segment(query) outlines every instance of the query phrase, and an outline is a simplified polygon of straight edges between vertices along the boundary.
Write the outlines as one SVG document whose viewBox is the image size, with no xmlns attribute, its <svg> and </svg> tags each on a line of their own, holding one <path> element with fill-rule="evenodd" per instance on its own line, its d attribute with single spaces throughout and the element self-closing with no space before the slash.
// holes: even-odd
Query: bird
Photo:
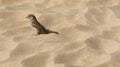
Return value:
<svg viewBox="0 0 120 67">
<path fill-rule="evenodd" d="M 25 17 L 30 20 L 32 26 L 36 29 L 37 33 L 36 35 L 44 34 L 48 34 L 52 33 L 59 34 L 58 32 L 50 30 L 45 27 L 39 22 L 34 14 L 29 14 Z"/>
</svg>

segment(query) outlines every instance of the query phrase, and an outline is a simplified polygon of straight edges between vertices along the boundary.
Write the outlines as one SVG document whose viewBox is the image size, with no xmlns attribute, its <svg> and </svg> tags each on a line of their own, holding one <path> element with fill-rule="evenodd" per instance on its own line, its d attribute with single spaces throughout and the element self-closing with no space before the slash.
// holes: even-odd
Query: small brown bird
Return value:
<svg viewBox="0 0 120 67">
<path fill-rule="evenodd" d="M 34 14 L 30 14 L 25 18 L 28 18 L 31 22 L 32 26 L 37 30 L 37 35 L 43 34 L 47 34 L 51 33 L 60 34 L 58 32 L 49 30 L 50 29 L 46 29 L 43 25 L 38 22 Z"/>
</svg>

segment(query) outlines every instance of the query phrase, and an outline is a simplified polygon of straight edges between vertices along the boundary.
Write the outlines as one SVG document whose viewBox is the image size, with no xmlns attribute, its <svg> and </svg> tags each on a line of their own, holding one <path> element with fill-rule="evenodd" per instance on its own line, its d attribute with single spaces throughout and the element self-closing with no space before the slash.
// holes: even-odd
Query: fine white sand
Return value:
<svg viewBox="0 0 120 67">
<path fill-rule="evenodd" d="M 0 0 L 0 67 L 120 67 L 120 0 Z M 58 35 L 54 34 L 47 34 L 49 35 L 43 34 L 38 36 L 34 36 L 36 33 L 35 29 L 32 27 L 29 20 L 25 18 L 28 14 L 35 14 L 37 18 L 40 22 L 42 24 L 46 27 L 52 30 L 57 31 L 61 34 Z"/>
</svg>

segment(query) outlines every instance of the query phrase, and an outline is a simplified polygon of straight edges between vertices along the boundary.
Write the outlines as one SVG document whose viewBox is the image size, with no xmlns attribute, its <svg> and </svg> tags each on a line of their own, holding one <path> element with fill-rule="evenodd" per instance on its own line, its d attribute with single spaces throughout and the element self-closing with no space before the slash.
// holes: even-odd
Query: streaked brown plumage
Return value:
<svg viewBox="0 0 120 67">
<path fill-rule="evenodd" d="M 40 34 L 47 34 L 51 33 L 60 34 L 58 32 L 49 30 L 50 29 L 46 29 L 43 25 L 38 22 L 34 14 L 30 14 L 25 18 L 28 18 L 31 22 L 33 27 L 37 30 L 37 34 L 39 35 Z"/>
</svg>

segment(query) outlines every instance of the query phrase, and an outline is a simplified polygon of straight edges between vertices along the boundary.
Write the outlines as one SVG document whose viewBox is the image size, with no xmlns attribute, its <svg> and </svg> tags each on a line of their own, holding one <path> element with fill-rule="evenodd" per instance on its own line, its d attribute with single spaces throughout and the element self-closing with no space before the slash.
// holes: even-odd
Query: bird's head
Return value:
<svg viewBox="0 0 120 67">
<path fill-rule="evenodd" d="M 36 18 L 34 14 L 30 14 L 25 18 L 28 18 L 30 20 L 35 20 Z"/>
</svg>

